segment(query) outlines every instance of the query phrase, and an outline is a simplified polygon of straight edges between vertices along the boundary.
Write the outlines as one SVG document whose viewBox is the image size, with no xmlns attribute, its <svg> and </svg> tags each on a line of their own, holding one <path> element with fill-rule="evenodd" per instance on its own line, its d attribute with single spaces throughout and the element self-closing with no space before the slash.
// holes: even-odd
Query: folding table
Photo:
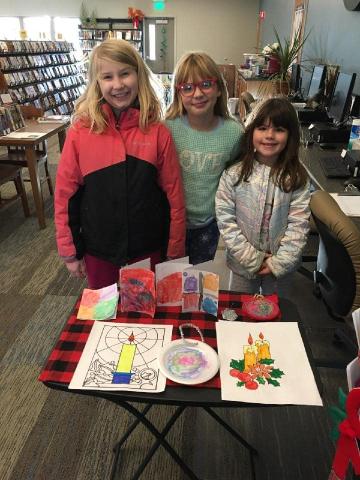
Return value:
<svg viewBox="0 0 360 480">
<path fill-rule="evenodd" d="M 247 441 L 217 414 L 213 411 L 213 407 L 232 408 L 264 407 L 265 405 L 236 402 L 222 401 L 221 395 L 219 374 L 205 384 L 196 387 L 176 385 L 168 380 L 166 390 L 161 393 L 141 393 L 125 391 L 69 390 L 68 387 L 91 329 L 93 322 L 77 320 L 76 316 L 79 305 L 79 300 L 66 324 L 54 349 L 51 353 L 47 362 L 39 378 L 46 386 L 67 392 L 104 398 L 120 406 L 132 414 L 136 419 L 124 434 L 114 448 L 115 455 L 110 479 L 115 479 L 117 462 L 123 445 L 137 426 L 141 423 L 149 430 L 156 439 L 143 461 L 132 478 L 138 479 L 160 445 L 168 452 L 189 478 L 196 480 L 200 479 L 169 444 L 165 438 L 177 420 L 187 407 L 200 407 L 204 410 L 246 448 L 249 453 L 253 480 L 255 476 L 254 455 L 258 452 Z M 201 312 L 189 313 L 181 313 L 179 307 L 163 307 L 157 309 L 154 319 L 135 313 L 118 313 L 115 321 L 123 323 L 170 324 L 174 325 L 172 340 L 179 338 L 178 325 L 190 322 L 198 326 L 202 332 L 207 343 L 216 349 L 215 317 Z M 178 407 L 169 419 L 164 428 L 160 431 L 146 418 L 146 414 L 155 405 L 174 405 Z M 221 291 L 219 298 L 219 312 L 228 307 L 234 309 L 242 316 L 241 306 L 244 296 L 234 292 Z M 279 302 L 282 321 L 300 321 L 298 313 L 294 304 L 284 299 Z M 313 366 L 311 352 L 299 322 L 299 326 L 310 363 Z M 146 403 L 145 409 L 141 410 L 131 404 L 135 402 Z M 313 368 L 315 378 L 321 392 L 321 382 L 317 373 Z M 276 296 L 272 296 L 273 300 L 278 301 Z"/>
</svg>

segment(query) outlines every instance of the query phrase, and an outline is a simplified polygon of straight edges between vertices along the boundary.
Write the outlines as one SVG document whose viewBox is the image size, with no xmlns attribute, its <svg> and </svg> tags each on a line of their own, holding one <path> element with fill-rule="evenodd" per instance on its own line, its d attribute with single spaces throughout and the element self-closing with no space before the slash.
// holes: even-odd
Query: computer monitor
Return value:
<svg viewBox="0 0 360 480">
<path fill-rule="evenodd" d="M 324 65 L 315 65 L 313 69 L 312 76 L 310 81 L 309 88 L 307 95 L 307 99 L 309 99 L 315 96 L 318 92 L 323 90 L 324 89 L 326 74 L 326 66 Z"/>
<path fill-rule="evenodd" d="M 291 94 L 292 93 L 299 93 L 301 88 L 301 69 L 300 64 L 294 63 L 291 66 L 291 70 L 290 85 L 289 85 Z"/>
<path fill-rule="evenodd" d="M 356 77 L 355 73 L 351 74 L 343 73 L 339 72 L 334 88 L 328 111 L 328 116 L 333 119 L 334 125 L 340 125 L 346 120 L 349 113 L 351 101 L 351 97 Z"/>
</svg>

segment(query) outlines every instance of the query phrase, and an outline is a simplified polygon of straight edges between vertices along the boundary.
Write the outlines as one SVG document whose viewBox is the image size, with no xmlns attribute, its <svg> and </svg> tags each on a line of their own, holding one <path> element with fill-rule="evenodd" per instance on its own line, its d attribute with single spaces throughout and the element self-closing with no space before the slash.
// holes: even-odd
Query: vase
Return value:
<svg viewBox="0 0 360 480">
<path fill-rule="evenodd" d="M 274 56 L 270 56 L 267 71 L 268 69 L 268 73 L 271 75 L 278 73 L 280 70 L 280 62 L 278 58 Z"/>
</svg>

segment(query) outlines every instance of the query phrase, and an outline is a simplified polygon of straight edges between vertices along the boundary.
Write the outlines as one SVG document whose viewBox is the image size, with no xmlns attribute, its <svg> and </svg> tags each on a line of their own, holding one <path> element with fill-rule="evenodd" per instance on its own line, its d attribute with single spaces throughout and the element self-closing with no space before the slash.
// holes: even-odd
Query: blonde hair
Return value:
<svg viewBox="0 0 360 480">
<path fill-rule="evenodd" d="M 214 109 L 214 114 L 226 118 L 231 118 L 228 106 L 228 94 L 225 81 L 218 67 L 212 58 L 204 52 L 188 52 L 181 57 L 175 67 L 172 85 L 173 95 L 173 100 L 166 114 L 166 119 L 173 119 L 185 114 L 186 112 L 183 105 L 180 94 L 176 88 L 179 84 L 202 79 L 215 78 L 217 81 L 217 86 L 221 94 L 217 99 Z"/>
<path fill-rule="evenodd" d="M 152 123 L 159 121 L 161 118 L 161 108 L 159 100 L 150 81 L 152 73 L 134 47 L 128 42 L 124 40 L 109 39 L 103 42 L 92 50 L 89 62 L 88 83 L 85 91 L 77 101 L 73 117 L 73 121 L 80 120 L 93 131 L 97 133 L 102 133 L 108 124 L 107 118 L 101 107 L 104 101 L 98 81 L 99 79 L 99 72 L 100 60 L 104 60 L 116 63 L 122 63 L 131 66 L 136 70 L 138 78 L 138 99 L 140 110 L 139 126 L 143 131 Z"/>
</svg>

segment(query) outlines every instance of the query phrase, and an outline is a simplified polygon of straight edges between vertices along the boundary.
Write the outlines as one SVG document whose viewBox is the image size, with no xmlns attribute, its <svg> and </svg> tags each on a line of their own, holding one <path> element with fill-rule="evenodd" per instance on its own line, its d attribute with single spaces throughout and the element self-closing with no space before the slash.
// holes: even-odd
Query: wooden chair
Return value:
<svg viewBox="0 0 360 480">
<path fill-rule="evenodd" d="M 237 70 L 236 65 L 232 64 L 219 64 L 217 65 L 224 78 L 227 88 L 228 92 L 228 96 L 229 98 L 238 96 L 237 95 Z"/>
<path fill-rule="evenodd" d="M 24 147 L 8 147 L 8 150 L 6 154 L 0 156 L 0 165 L 8 164 L 20 166 L 26 168 L 27 164 Z M 47 142 L 45 139 L 36 149 L 35 153 L 37 157 L 38 166 L 44 166 L 45 174 L 45 178 L 41 178 L 41 182 L 47 181 L 50 195 L 53 195 L 53 187 L 51 178 L 48 167 Z M 35 119 L 43 116 L 44 112 L 41 108 L 37 108 L 31 105 L 27 106 L 21 106 L 21 109 L 24 119 Z M 29 181 L 28 179 L 24 179 L 24 181 Z"/>
<path fill-rule="evenodd" d="M 11 197 L 3 198 L 0 190 L 0 208 L 9 203 L 14 201 L 19 198 L 21 199 L 23 209 L 25 217 L 31 216 L 30 215 L 29 207 L 28 203 L 21 172 L 21 167 L 14 165 L 0 165 L 0 186 L 12 181 L 14 182 L 17 193 Z"/>
</svg>

